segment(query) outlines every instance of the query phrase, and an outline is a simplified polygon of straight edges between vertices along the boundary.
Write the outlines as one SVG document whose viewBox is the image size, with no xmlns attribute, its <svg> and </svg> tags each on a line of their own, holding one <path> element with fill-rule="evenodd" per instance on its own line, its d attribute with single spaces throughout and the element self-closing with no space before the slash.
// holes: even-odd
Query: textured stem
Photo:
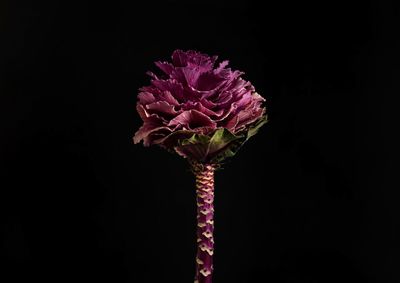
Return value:
<svg viewBox="0 0 400 283">
<path fill-rule="evenodd" d="M 193 170 L 196 176 L 197 211 L 197 246 L 196 267 L 196 271 L 194 283 L 212 283 L 213 263 L 214 241 L 213 237 L 214 223 L 214 208 L 213 204 L 214 198 L 214 174 L 215 166 L 208 164 L 193 164 Z"/>
</svg>

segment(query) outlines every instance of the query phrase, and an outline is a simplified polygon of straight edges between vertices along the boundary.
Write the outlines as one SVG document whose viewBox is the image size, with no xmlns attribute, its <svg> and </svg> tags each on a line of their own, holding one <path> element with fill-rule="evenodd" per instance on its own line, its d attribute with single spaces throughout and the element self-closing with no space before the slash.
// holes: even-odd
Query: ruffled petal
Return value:
<svg viewBox="0 0 400 283">
<path fill-rule="evenodd" d="M 262 117 L 264 113 L 264 109 L 260 107 L 254 103 L 246 109 L 242 111 L 241 111 L 237 114 L 238 122 L 236 126 L 236 131 L 240 130 L 243 127 L 250 124 L 254 123 L 254 122 Z"/>
<path fill-rule="evenodd" d="M 164 91 L 164 93 L 163 91 L 161 95 L 160 93 L 160 97 L 161 97 L 168 103 L 175 106 L 179 105 L 178 99 L 177 101 L 176 98 L 172 95 L 170 91 Z"/>
<path fill-rule="evenodd" d="M 135 144 L 140 142 L 143 139 L 145 147 L 150 145 L 149 138 L 147 137 L 153 133 L 162 130 L 167 131 L 171 131 L 171 129 L 165 126 L 156 115 L 151 115 L 145 119 L 143 126 L 135 133 L 135 134 L 133 138 Z"/>
<path fill-rule="evenodd" d="M 153 94 L 149 92 L 145 91 L 143 91 L 139 93 L 138 98 L 140 104 L 149 104 L 157 101 L 157 100 Z"/>
<path fill-rule="evenodd" d="M 171 116 L 175 116 L 179 113 L 176 111 L 175 110 L 173 105 L 171 105 L 165 101 L 159 101 L 157 102 L 156 102 L 146 105 L 146 109 L 151 111 L 151 113 L 155 113 L 154 112 L 161 114 L 165 114 Z"/>
<path fill-rule="evenodd" d="M 174 97 L 179 100 L 185 100 L 184 91 L 182 84 L 174 80 L 168 79 L 170 80 L 152 80 L 152 85 L 156 87 L 162 92 L 169 91 L 173 97 Z"/>
<path fill-rule="evenodd" d="M 172 72 L 171 77 L 172 78 L 185 83 L 186 85 L 193 86 L 197 84 L 197 81 L 201 73 L 200 68 L 198 67 L 188 68 L 190 67 L 179 67 L 181 68 L 177 68 Z"/>
<path fill-rule="evenodd" d="M 184 111 L 169 122 L 168 126 L 172 126 L 181 125 L 189 129 L 194 129 L 198 127 L 210 127 L 215 128 L 217 124 L 213 121 L 206 115 L 196 110 L 190 110 L 188 111 Z"/>
<path fill-rule="evenodd" d="M 159 61 L 154 63 L 156 64 L 155 65 L 165 73 L 165 74 L 169 76 L 173 71 L 174 70 L 174 66 L 171 64 L 167 62 L 163 62 Z"/>
<path fill-rule="evenodd" d="M 182 107 L 182 109 L 187 110 L 193 109 L 198 111 L 210 117 L 219 117 L 221 114 L 222 116 L 223 111 L 222 109 L 215 111 L 211 110 L 206 107 L 200 102 L 196 102 L 188 101 L 190 102 L 186 102 Z"/>
<path fill-rule="evenodd" d="M 202 67 L 204 69 L 212 69 L 212 68 L 214 64 L 217 59 L 217 56 L 209 57 L 208 55 L 195 51 L 191 50 L 187 51 L 177 50 L 173 52 L 172 57 L 172 61 L 174 66 L 177 67 L 185 67 L 189 65 Z"/>
<path fill-rule="evenodd" d="M 196 84 L 193 84 L 197 90 L 203 91 L 207 91 L 212 90 L 218 87 L 224 82 L 224 78 L 212 72 L 208 72 L 200 74 L 199 73 L 198 81 L 197 79 Z"/>
</svg>

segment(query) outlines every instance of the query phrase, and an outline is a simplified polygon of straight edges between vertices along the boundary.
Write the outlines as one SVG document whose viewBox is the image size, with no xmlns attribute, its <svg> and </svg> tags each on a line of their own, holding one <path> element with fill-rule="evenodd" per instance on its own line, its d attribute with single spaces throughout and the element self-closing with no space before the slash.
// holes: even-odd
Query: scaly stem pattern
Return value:
<svg viewBox="0 0 400 283">
<path fill-rule="evenodd" d="M 194 283 L 212 283 L 213 264 L 214 242 L 213 236 L 214 226 L 214 207 L 213 203 L 214 199 L 214 176 L 215 166 L 211 164 L 191 164 L 196 177 L 197 212 L 197 246 L 196 267 L 196 271 Z"/>
</svg>

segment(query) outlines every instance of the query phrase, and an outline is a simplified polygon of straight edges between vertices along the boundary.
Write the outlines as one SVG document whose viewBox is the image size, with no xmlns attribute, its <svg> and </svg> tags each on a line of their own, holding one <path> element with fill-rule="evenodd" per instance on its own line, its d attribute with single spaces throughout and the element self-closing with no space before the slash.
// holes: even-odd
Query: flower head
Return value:
<svg viewBox="0 0 400 283">
<path fill-rule="evenodd" d="M 177 50 L 173 52 L 171 62 L 156 61 L 155 65 L 161 70 L 160 74 L 148 73 L 151 78 L 151 85 L 139 88 L 137 110 L 144 123 L 134 136 L 134 142 L 138 144 L 142 139 L 145 146 L 158 145 L 192 160 L 205 163 L 219 162 L 228 156 L 232 156 L 245 141 L 257 132 L 258 128 L 266 122 L 265 109 L 262 105 L 265 99 L 258 94 L 251 83 L 241 78 L 242 72 L 232 70 L 228 67 L 228 61 L 223 61 L 216 65 L 217 56 L 212 57 L 195 51 L 187 51 Z"/>
</svg>

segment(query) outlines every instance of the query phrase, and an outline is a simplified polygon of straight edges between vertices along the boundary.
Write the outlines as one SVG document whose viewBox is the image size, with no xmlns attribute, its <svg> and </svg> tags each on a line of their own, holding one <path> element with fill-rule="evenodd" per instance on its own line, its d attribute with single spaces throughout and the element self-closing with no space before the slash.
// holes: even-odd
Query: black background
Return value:
<svg viewBox="0 0 400 283">
<path fill-rule="evenodd" d="M 396 97 L 399 93 L 399 9 L 390 1 L 303 1 L 289 2 L 239 1 L 167 1 L 64 2 L 16 1 L 1 2 L 0 173 L 3 259 L 2 282 L 92 282 L 193 282 L 195 247 L 195 204 L 193 179 L 185 161 L 159 149 L 133 145 L 131 138 L 141 123 L 135 109 L 137 88 L 150 83 L 145 71 L 154 68 L 152 61 L 168 59 L 174 49 L 195 49 L 230 60 L 233 68 L 245 71 L 245 76 L 267 100 L 270 121 L 216 177 L 216 227 L 215 282 L 400 282 L 398 202 L 398 160 L 395 156 L 398 129 Z"/>
</svg>

